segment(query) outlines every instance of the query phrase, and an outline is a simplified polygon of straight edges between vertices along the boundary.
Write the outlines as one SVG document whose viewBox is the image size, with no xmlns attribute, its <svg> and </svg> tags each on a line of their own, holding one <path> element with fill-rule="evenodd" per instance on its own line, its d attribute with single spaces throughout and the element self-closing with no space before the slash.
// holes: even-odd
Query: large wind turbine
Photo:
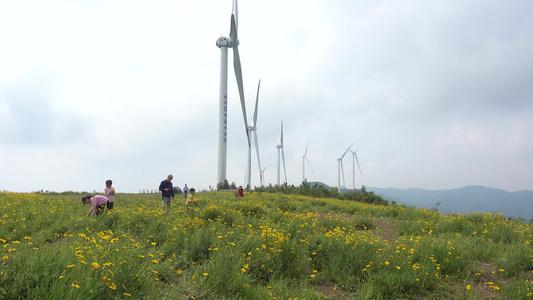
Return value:
<svg viewBox="0 0 533 300">
<path fill-rule="evenodd" d="M 344 176 L 343 165 L 342 160 L 343 158 L 353 145 L 353 142 L 352 145 L 350 145 L 340 158 L 337 159 L 338 163 L 338 185 L 339 193 L 341 189 L 340 181 L 341 169 L 342 171 L 343 184 L 345 185 Z"/>
<path fill-rule="evenodd" d="M 299 158 L 303 160 L 303 177 L 302 181 L 306 181 L 305 172 L 305 164 L 306 160 L 307 162 L 312 171 L 313 170 L 311 165 L 307 158 L 307 152 L 310 138 L 309 137 L 307 144 L 304 155 L 301 157 Z"/>
<path fill-rule="evenodd" d="M 281 132 L 280 145 L 275 146 L 278 150 L 278 164 L 277 181 L 277 185 L 280 185 L 280 167 L 281 165 L 280 154 L 281 152 L 281 157 L 283 161 L 283 166 L 285 178 L 285 184 L 287 181 L 286 170 L 285 166 L 285 162 L 283 146 L 283 120 L 281 123 Z"/>
<path fill-rule="evenodd" d="M 248 132 L 253 132 L 253 134 L 257 156 L 259 175 L 260 173 L 260 185 L 263 186 L 263 182 L 262 177 L 259 151 L 257 133 L 256 131 L 258 107 L 258 101 L 260 85 L 261 80 L 259 80 L 256 99 L 255 108 L 253 118 L 251 125 L 252 126 L 248 126 Z M 248 152 L 247 175 L 247 188 L 251 188 L 251 147 L 248 147 Z"/>
<path fill-rule="evenodd" d="M 227 72 L 228 48 L 233 48 L 234 68 L 240 98 L 244 121 L 245 128 L 248 141 L 248 147 L 250 147 L 250 139 L 248 129 L 245 104 L 243 86 L 242 73 L 239 53 L 238 48 L 239 42 L 237 34 L 237 0 L 234 0 L 231 18 L 230 29 L 230 37 L 219 37 L 215 44 L 220 48 L 221 52 L 220 90 L 219 91 L 219 119 L 218 126 L 217 149 L 217 184 L 226 181 L 227 140 Z"/>
</svg>

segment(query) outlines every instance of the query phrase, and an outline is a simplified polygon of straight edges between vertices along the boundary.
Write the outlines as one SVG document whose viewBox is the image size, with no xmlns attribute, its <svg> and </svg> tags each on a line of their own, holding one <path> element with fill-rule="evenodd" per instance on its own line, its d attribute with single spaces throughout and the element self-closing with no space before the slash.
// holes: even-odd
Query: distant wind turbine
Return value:
<svg viewBox="0 0 533 300">
<path fill-rule="evenodd" d="M 259 174 L 260 176 L 260 185 L 263 186 L 263 183 L 261 171 L 261 167 L 259 151 L 257 133 L 256 131 L 257 127 L 258 100 L 261 80 L 259 80 L 256 99 L 255 108 L 253 118 L 250 126 L 248 126 L 248 132 L 253 132 L 253 136 L 255 144 L 255 148 L 257 156 Z M 251 147 L 248 147 L 248 153 L 247 176 L 247 188 L 251 188 Z"/>
<path fill-rule="evenodd" d="M 287 181 L 286 170 L 285 166 L 285 162 L 283 146 L 283 120 L 281 123 L 281 132 L 280 145 L 275 146 L 278 150 L 278 164 L 277 181 L 277 185 L 280 185 L 280 167 L 281 165 L 280 154 L 281 152 L 281 157 L 283 161 L 283 166 L 285 178 L 285 184 Z"/>
<path fill-rule="evenodd" d="M 220 88 L 219 93 L 219 117 L 217 143 L 217 184 L 226 181 L 227 151 L 227 72 L 228 48 L 233 48 L 234 69 L 238 88 L 246 133 L 249 147 L 250 147 L 250 138 L 248 130 L 243 85 L 241 63 L 238 48 L 239 42 L 237 32 L 238 25 L 237 0 L 234 0 L 231 18 L 230 29 L 230 37 L 219 37 L 215 44 L 220 48 L 221 52 Z"/>
<path fill-rule="evenodd" d="M 341 170 L 342 172 L 343 183 L 343 187 L 345 186 L 344 173 L 342 160 L 346 154 L 350 149 L 353 145 L 353 142 L 352 145 L 350 145 L 340 158 L 337 159 L 338 163 L 338 188 L 340 193 L 341 187 L 340 181 L 341 175 Z"/>
<path fill-rule="evenodd" d="M 352 168 L 353 174 L 353 187 L 354 191 L 356 189 L 355 182 L 355 162 L 357 162 L 357 165 L 359 169 L 361 175 L 362 177 L 362 172 L 360 166 L 357 155 L 357 152 L 361 143 L 361 141 L 355 151 L 349 150 L 352 154 L 353 164 Z M 361 140 L 362 142 L 362 139 Z"/>
<path fill-rule="evenodd" d="M 305 162 L 307 161 L 308 164 L 312 171 L 314 172 L 310 163 L 307 158 L 307 154 L 309 143 L 310 138 L 309 137 L 307 144 L 304 155 L 301 157 L 300 158 L 303 162 L 303 177 L 302 181 L 306 181 L 305 172 Z"/>
<path fill-rule="evenodd" d="M 264 175 L 265 171 L 268 166 L 268 164 L 266 167 L 261 170 L 262 186 L 265 184 L 266 184 L 265 176 Z"/>
</svg>

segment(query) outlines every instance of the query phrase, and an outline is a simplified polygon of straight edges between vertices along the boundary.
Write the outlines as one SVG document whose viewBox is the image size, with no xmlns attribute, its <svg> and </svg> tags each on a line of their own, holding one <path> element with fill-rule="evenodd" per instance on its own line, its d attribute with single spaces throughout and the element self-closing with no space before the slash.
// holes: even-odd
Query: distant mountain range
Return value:
<svg viewBox="0 0 533 300">
<path fill-rule="evenodd" d="M 372 188 L 368 187 L 366 191 L 372 191 L 376 194 L 381 196 L 385 199 L 409 206 L 422 207 L 429 209 L 436 208 L 443 213 L 451 212 L 456 213 L 488 212 L 495 213 L 501 213 L 505 216 L 516 218 L 520 218 L 529 219 L 533 218 L 533 191 L 526 190 L 515 192 L 508 192 L 503 190 L 481 186 L 467 186 L 462 188 L 443 190 L 427 190 L 415 188 L 411 188 L 406 190 L 393 188 Z"/>
</svg>

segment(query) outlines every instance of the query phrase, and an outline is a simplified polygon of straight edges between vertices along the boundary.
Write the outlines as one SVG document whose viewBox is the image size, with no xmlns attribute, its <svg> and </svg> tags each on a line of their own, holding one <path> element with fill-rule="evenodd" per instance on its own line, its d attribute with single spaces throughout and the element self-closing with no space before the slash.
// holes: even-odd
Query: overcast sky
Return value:
<svg viewBox="0 0 533 300">
<path fill-rule="evenodd" d="M 306 179 L 338 186 L 338 159 L 353 142 L 363 174 L 356 173 L 355 186 L 438 189 L 459 188 L 468 185 L 481 185 L 513 191 L 533 188 L 533 1 L 465 1 L 241 0 L 238 5 L 239 48 L 241 59 L 248 118 L 252 118 L 258 80 L 261 79 L 257 128 L 261 160 L 267 183 L 277 183 L 277 148 L 280 141 L 280 122 L 284 122 L 284 146 L 288 184 L 299 185 L 303 179 L 302 160 L 308 140 Z M 205 189 L 216 184 L 216 166 L 220 51 L 215 42 L 219 36 L 229 36 L 232 0 L 198 1 L 1 1 L 0 11 L 0 190 L 103 191 L 106 179 L 112 179 L 117 192 L 137 192 L 141 189 L 156 189 L 169 172 L 174 175 L 174 185 Z M 228 65 L 228 121 L 227 180 L 243 185 L 247 155 L 247 144 L 230 49 Z M 349 152 L 343 159 L 345 186 L 353 188 L 353 157 Z M 260 185 L 255 153 L 252 166 L 252 186 Z"/>
</svg>

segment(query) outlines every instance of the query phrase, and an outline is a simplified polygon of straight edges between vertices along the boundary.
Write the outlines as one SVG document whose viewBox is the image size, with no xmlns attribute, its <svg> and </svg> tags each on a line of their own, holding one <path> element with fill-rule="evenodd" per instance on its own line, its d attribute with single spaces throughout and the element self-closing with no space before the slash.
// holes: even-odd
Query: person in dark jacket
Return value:
<svg viewBox="0 0 533 300">
<path fill-rule="evenodd" d="M 167 179 L 163 180 L 160 184 L 159 189 L 162 193 L 162 208 L 163 210 L 167 209 L 166 210 L 170 209 L 171 202 L 171 198 L 174 199 L 174 190 L 172 184 L 173 174 L 168 174 Z"/>
</svg>

